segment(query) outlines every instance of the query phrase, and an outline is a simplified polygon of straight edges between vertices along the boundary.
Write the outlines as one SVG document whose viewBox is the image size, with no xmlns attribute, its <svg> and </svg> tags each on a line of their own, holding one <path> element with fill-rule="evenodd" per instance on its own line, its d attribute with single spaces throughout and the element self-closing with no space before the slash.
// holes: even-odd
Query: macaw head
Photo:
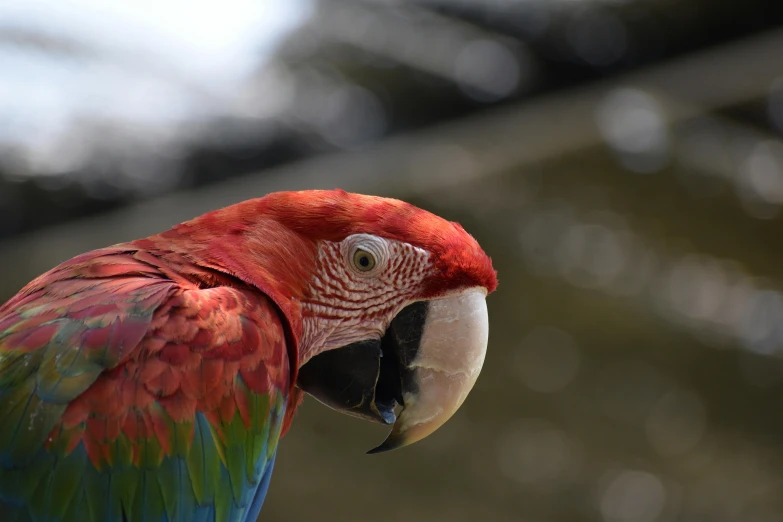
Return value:
<svg viewBox="0 0 783 522">
<path fill-rule="evenodd" d="M 460 226 L 402 201 L 337 191 L 278 192 L 244 204 L 243 210 L 211 216 L 211 226 L 228 238 L 242 236 L 241 242 L 226 239 L 218 250 L 228 258 L 245 260 L 230 267 L 235 274 L 254 283 L 275 300 L 293 325 L 298 341 L 298 387 L 335 410 L 376 422 L 394 425 L 388 438 L 371 452 L 390 450 L 423 439 L 444 424 L 461 406 L 477 379 L 485 357 L 488 337 L 487 295 L 497 287 L 497 278 L 490 259 L 471 235 Z"/>
</svg>

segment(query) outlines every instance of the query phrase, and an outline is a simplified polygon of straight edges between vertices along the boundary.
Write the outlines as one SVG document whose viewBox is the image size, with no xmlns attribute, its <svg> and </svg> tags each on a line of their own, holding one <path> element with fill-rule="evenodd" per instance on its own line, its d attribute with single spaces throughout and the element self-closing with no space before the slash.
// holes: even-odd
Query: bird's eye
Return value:
<svg viewBox="0 0 783 522">
<path fill-rule="evenodd" d="M 369 252 L 361 249 L 357 249 L 353 256 L 353 261 L 354 265 L 359 271 L 366 272 L 371 270 L 375 267 L 376 261 L 374 256 Z"/>
</svg>

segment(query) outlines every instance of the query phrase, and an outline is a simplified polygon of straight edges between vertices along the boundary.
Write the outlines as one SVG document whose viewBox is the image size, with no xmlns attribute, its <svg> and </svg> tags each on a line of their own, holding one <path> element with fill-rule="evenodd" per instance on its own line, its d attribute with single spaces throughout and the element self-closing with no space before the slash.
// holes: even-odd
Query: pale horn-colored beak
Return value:
<svg viewBox="0 0 783 522">
<path fill-rule="evenodd" d="M 426 437 L 443 425 L 460 407 L 475 384 L 484 362 L 488 339 L 488 315 L 486 303 L 486 289 L 476 288 L 456 296 L 434 300 L 427 303 L 426 316 L 417 349 L 400 349 L 401 390 L 404 406 L 386 441 L 367 453 L 377 453 L 409 445 Z M 400 334 L 410 336 L 409 331 Z M 394 321 L 389 328 L 395 329 Z"/>
</svg>

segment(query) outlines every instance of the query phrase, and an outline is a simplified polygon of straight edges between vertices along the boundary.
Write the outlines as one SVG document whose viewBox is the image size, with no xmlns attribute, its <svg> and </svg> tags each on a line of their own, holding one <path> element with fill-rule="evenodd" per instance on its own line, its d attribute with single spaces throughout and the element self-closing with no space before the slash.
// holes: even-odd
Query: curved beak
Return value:
<svg viewBox="0 0 783 522">
<path fill-rule="evenodd" d="M 409 356 L 402 363 L 402 397 L 403 408 L 388 437 L 381 445 L 373 449 L 368 453 L 378 453 L 407 445 L 423 439 L 438 429 L 458 410 L 476 382 L 484 361 L 488 338 L 488 319 L 485 290 L 477 289 L 458 296 L 428 302 L 426 318 L 416 350 L 411 350 L 406 335 L 412 330 L 403 324 L 392 324 L 390 328 L 393 339 L 403 349 L 398 352 Z"/>
<path fill-rule="evenodd" d="M 488 319 L 485 288 L 474 288 L 460 295 L 412 304 L 401 311 L 390 325 L 382 339 L 364 341 L 317 355 L 301 368 L 297 383 L 299 387 L 334 409 L 373 421 L 394 425 L 387 439 L 368 453 L 377 453 L 405 446 L 420 440 L 437 430 L 457 411 L 476 382 L 485 358 L 488 336 Z M 394 412 L 398 405 L 403 407 L 398 417 Z"/>
</svg>

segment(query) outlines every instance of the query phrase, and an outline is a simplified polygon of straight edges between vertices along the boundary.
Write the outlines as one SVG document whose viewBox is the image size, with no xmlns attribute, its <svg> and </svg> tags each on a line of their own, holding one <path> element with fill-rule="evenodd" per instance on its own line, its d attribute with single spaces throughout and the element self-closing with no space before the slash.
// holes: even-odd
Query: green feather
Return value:
<svg viewBox="0 0 783 522">
<path fill-rule="evenodd" d="M 157 479 L 158 471 L 147 470 L 143 472 L 143 487 L 140 492 L 141 494 L 137 494 L 137 501 L 142 501 L 141 505 L 137 504 L 136 509 L 139 513 L 146 513 L 148 519 L 156 521 L 161 519 L 165 512 L 164 499 Z"/>
<path fill-rule="evenodd" d="M 12 442 L 9 446 L 16 462 L 22 462 L 36 453 L 44 442 L 56 423 L 63 414 L 64 406 L 43 402 L 34 392 L 30 397 L 26 407 L 18 418 L 11 421 L 8 426 L 12 429 L 16 426 L 16 433 Z"/>
<path fill-rule="evenodd" d="M 88 356 L 89 352 L 77 344 L 63 346 L 59 340 L 59 336 L 43 350 L 43 356 L 36 377 L 39 395 L 51 403 L 66 404 L 80 394 L 94 382 L 104 367 L 90 361 Z M 75 326 L 80 326 L 71 321 Z"/>
<path fill-rule="evenodd" d="M 215 512 L 216 515 L 215 522 L 228 522 L 230 521 L 229 517 L 231 513 L 233 502 L 231 488 L 224 482 L 222 480 L 216 492 L 215 503 L 216 507 Z M 228 478 L 224 475 L 224 480 Z"/>
<path fill-rule="evenodd" d="M 278 429 L 271 431 L 267 445 L 267 454 L 266 456 L 267 460 L 271 460 L 275 453 L 279 442 L 281 420 L 282 413 L 285 411 L 286 401 L 282 394 L 276 394 L 275 406 L 271 415 L 267 422 L 276 426 Z"/>
<path fill-rule="evenodd" d="M 50 485 L 44 495 L 37 495 L 36 498 L 46 498 L 46 502 L 40 504 L 48 507 L 45 512 L 56 519 L 62 519 L 66 510 L 71 503 L 76 493 L 79 483 L 74 478 L 83 474 L 87 458 L 85 452 L 75 452 L 65 457 L 58 458 L 50 476 Z M 44 518 L 42 512 L 40 518 Z"/>
<path fill-rule="evenodd" d="M 141 482 L 141 476 L 143 472 L 137 468 L 130 466 L 121 466 L 113 471 L 110 491 L 113 498 L 116 498 L 130 520 L 133 520 L 133 502 L 138 488 Z"/>
<path fill-rule="evenodd" d="M 257 394 L 245 389 L 245 393 L 247 393 L 249 406 L 250 422 L 249 431 L 253 434 L 260 434 L 268 430 L 269 426 L 270 400 L 269 395 L 265 394 Z"/>
<path fill-rule="evenodd" d="M 6 352 L 0 351 L 0 398 L 6 396 L 7 390 L 11 390 L 18 386 L 22 385 L 37 369 L 43 357 L 43 351 L 40 350 L 31 352 Z"/>
<path fill-rule="evenodd" d="M 202 505 L 211 502 L 215 497 L 221 474 L 221 462 L 209 423 L 200 412 L 196 417 L 196 422 L 192 447 L 186 458 L 187 468 L 192 481 L 192 485 L 197 502 Z"/>
<path fill-rule="evenodd" d="M 189 453 L 192 443 L 194 427 L 193 421 L 177 422 L 170 421 L 169 426 L 174 438 L 172 450 L 174 456 L 185 458 Z M 167 414 L 167 419 L 170 419 Z"/>
<path fill-rule="evenodd" d="M 97 522 L 107 520 L 107 515 L 112 514 L 109 503 L 109 492 L 111 488 L 111 473 L 102 473 L 92 466 L 86 466 L 83 476 L 83 483 L 85 490 L 89 492 L 86 496 L 88 508 L 88 512 L 93 522 Z M 119 517 L 109 519 L 118 521 Z"/>
<path fill-rule="evenodd" d="M 25 381 L 25 382 L 7 392 L 3 396 L 5 406 L 4 410 L 0 410 L 0 424 L 3 428 L 0 432 L 0 448 L 2 448 L 12 456 L 16 456 L 14 452 L 16 439 L 29 404 L 33 400 L 35 389 L 35 385 L 34 381 Z"/>
<path fill-rule="evenodd" d="M 176 520 L 175 515 L 178 494 L 179 492 L 179 484 L 178 467 L 173 466 L 169 458 L 161 465 L 156 474 L 156 478 L 163 501 L 163 506 L 169 521 Z"/>
<path fill-rule="evenodd" d="M 109 454 L 111 455 L 111 463 L 121 469 L 133 465 L 133 447 L 131 442 L 127 436 L 123 433 L 120 433 L 118 437 L 111 443 L 111 450 Z"/>
<path fill-rule="evenodd" d="M 250 393 L 249 396 L 250 418 L 250 431 L 255 436 L 247 438 L 247 443 L 245 449 L 247 480 L 252 483 L 257 479 L 259 459 L 263 456 L 266 442 L 269 437 L 270 425 L 268 421 L 269 415 L 269 396 Z"/>
<path fill-rule="evenodd" d="M 89 512 L 86 498 L 87 494 L 83 486 L 77 490 L 74 498 L 68 507 L 62 520 L 73 521 L 91 522 L 86 518 Z"/>
<path fill-rule="evenodd" d="M 140 440 L 138 444 L 139 458 L 139 467 L 143 469 L 156 469 L 161 464 L 163 457 L 163 450 L 157 438 L 154 437 Z"/>
<path fill-rule="evenodd" d="M 176 501 L 178 509 L 178 518 L 173 519 L 182 522 L 192 522 L 195 515 L 196 501 L 191 480 L 187 470 L 187 466 L 185 460 L 181 458 L 177 458 L 176 463 L 179 479 L 179 488 Z"/>
<path fill-rule="evenodd" d="M 226 463 L 229 473 L 230 483 L 234 500 L 238 505 L 240 502 L 245 479 L 245 463 L 243 457 L 245 440 L 248 436 L 244 429 L 244 425 L 237 410 L 234 420 L 227 426 L 226 435 L 227 443 L 225 449 Z"/>
</svg>

